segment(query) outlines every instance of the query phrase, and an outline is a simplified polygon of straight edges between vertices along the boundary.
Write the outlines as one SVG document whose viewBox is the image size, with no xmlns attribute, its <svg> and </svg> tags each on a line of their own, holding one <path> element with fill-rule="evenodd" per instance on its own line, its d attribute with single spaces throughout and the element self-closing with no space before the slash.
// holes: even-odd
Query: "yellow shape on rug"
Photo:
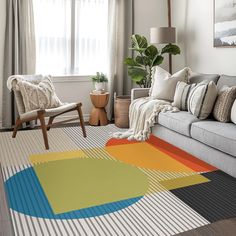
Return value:
<svg viewBox="0 0 236 236">
<path fill-rule="evenodd" d="M 160 184 L 167 190 L 171 190 L 186 187 L 198 184 L 207 183 L 205 182 L 210 182 L 210 180 L 199 174 L 195 175 L 189 176 L 184 177 L 176 178 L 168 180 L 160 181 Z"/>
<path fill-rule="evenodd" d="M 62 160 L 71 159 L 87 157 L 85 153 L 81 150 L 77 150 L 73 151 L 61 152 L 56 152 L 40 154 L 35 154 L 30 156 L 30 161 L 33 165 L 36 164 L 48 162 L 53 161 Z"/>
</svg>

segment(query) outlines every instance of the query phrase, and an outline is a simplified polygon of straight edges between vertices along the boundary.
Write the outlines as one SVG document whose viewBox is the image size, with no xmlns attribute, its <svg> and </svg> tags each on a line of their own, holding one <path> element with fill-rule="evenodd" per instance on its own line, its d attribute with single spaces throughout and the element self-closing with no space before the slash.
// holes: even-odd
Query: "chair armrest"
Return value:
<svg viewBox="0 0 236 236">
<path fill-rule="evenodd" d="M 149 92 L 150 88 L 135 88 L 131 90 L 131 101 L 135 100 L 135 99 L 143 97 L 147 97 L 149 96 Z"/>
</svg>

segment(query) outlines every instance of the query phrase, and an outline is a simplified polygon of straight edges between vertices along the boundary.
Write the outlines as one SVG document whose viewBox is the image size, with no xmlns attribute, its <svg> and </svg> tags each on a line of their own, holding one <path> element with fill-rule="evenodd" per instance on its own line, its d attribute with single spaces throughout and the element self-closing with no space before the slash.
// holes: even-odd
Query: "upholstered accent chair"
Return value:
<svg viewBox="0 0 236 236">
<path fill-rule="evenodd" d="M 19 115 L 16 120 L 14 128 L 12 137 L 15 138 L 17 133 L 18 128 L 24 123 L 27 122 L 38 120 L 40 121 L 45 147 L 48 151 L 49 145 L 47 133 L 50 130 L 51 126 L 79 119 L 83 134 L 84 137 L 86 137 L 86 132 L 83 117 L 82 111 L 81 106 L 82 108 L 82 103 L 64 103 L 59 106 L 54 108 L 40 109 L 31 110 L 26 112 L 23 98 L 18 86 L 17 85 L 21 79 L 34 84 L 39 84 L 43 79 L 43 75 L 25 75 L 21 76 L 13 76 L 9 77 L 8 82 L 8 88 L 13 90 L 16 103 Z M 71 111 L 78 111 L 78 118 L 75 118 L 54 123 L 53 122 L 56 117 Z M 48 124 L 46 124 L 46 119 L 44 118 L 48 118 Z"/>
</svg>

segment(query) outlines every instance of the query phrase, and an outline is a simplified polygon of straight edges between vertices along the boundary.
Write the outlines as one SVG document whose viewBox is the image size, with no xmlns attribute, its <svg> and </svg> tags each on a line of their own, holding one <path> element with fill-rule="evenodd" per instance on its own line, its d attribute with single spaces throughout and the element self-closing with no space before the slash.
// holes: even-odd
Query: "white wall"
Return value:
<svg viewBox="0 0 236 236">
<path fill-rule="evenodd" d="M 168 19 L 167 16 L 167 1 L 165 0 L 147 0 L 149 1 L 141 0 L 134 0 L 134 13 L 135 17 L 134 28 L 134 33 L 143 35 L 148 38 L 148 42 L 150 38 L 150 28 L 154 27 L 158 27 L 167 26 Z M 162 67 L 168 70 L 168 60 L 166 56 L 164 63 L 163 62 Z"/>
<path fill-rule="evenodd" d="M 190 66 L 193 71 L 205 73 L 215 73 L 232 75 L 236 75 L 236 67 L 235 63 L 236 53 L 236 48 L 213 48 L 213 24 L 214 22 L 213 17 L 214 11 L 213 0 L 173 0 L 173 20 L 177 27 L 178 31 L 179 44 L 183 47 L 182 55 L 174 58 L 174 69 L 177 70 L 181 68 L 185 65 Z"/>
<path fill-rule="evenodd" d="M 5 29 L 6 11 L 5 9 L 6 5 L 5 6 L 6 2 L 5 0 L 1 0 L 0 3 L 0 126 L 1 128 L 2 114 L 2 89 L 3 71 L 3 64 L 4 60 L 3 56 L 4 48 L 4 43 L 5 33 L 4 35 Z"/>
<path fill-rule="evenodd" d="M 58 96 L 61 100 L 63 102 L 81 102 L 82 104 L 82 109 L 85 121 L 88 121 L 89 117 L 89 115 L 93 106 L 90 100 L 90 96 L 89 94 L 94 88 L 93 89 L 93 84 L 89 78 L 87 77 L 64 77 L 66 78 L 61 77 L 59 78 L 57 77 L 52 79 Z M 67 116 L 70 116 L 77 115 L 76 112 L 70 114 L 68 113 L 63 116 L 61 116 L 61 119 L 67 118 Z"/>
</svg>

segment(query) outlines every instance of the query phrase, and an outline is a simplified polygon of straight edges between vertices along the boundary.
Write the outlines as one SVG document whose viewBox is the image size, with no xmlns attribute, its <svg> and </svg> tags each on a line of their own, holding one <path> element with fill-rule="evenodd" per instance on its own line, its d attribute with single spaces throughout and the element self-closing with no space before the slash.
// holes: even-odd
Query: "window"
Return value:
<svg viewBox="0 0 236 236">
<path fill-rule="evenodd" d="M 36 73 L 59 75 L 90 75 L 94 74 L 98 71 L 107 72 L 107 55 L 108 21 L 108 0 L 34 0 L 35 29 L 36 41 Z"/>
</svg>

